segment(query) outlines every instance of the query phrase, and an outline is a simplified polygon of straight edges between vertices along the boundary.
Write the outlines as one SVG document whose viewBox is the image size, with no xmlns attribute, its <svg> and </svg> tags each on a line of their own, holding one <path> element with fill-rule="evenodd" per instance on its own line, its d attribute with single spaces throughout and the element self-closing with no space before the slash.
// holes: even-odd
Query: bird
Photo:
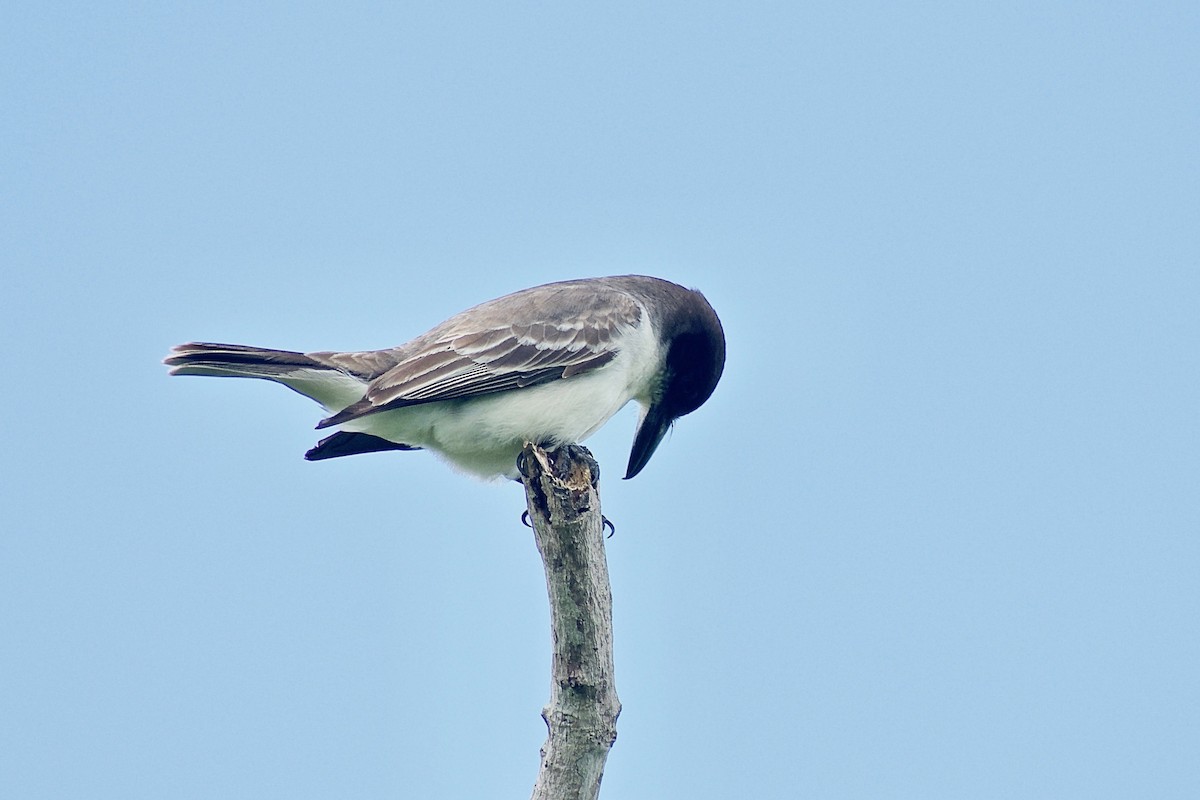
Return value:
<svg viewBox="0 0 1200 800">
<path fill-rule="evenodd" d="M 639 475 L 676 419 L 697 410 L 713 393 L 723 372 L 726 348 L 723 327 L 714 309 L 700 292 L 651 276 L 625 275 L 562 281 L 532 287 L 485 302 L 455 315 L 404 344 L 387 349 L 351 352 L 301 352 L 195 341 L 174 347 L 164 362 L 172 375 L 247 377 L 275 381 L 317 402 L 328 414 L 315 428 L 336 430 L 304 454 L 310 462 L 379 451 L 430 450 L 461 472 L 485 479 L 518 478 L 517 457 L 528 442 L 548 448 L 581 443 L 632 400 L 641 408 L 624 479 Z"/>
</svg>

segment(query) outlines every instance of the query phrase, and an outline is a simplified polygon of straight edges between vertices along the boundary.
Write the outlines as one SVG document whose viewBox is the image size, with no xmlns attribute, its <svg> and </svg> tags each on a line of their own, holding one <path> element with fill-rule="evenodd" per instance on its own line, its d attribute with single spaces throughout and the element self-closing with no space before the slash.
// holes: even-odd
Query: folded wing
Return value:
<svg viewBox="0 0 1200 800">
<path fill-rule="evenodd" d="M 602 367 L 617 356 L 620 333 L 640 322 L 643 310 L 627 293 L 611 288 L 589 291 L 585 308 L 563 300 L 581 295 L 571 291 L 573 281 L 537 287 L 485 303 L 454 317 L 399 348 L 369 353 L 311 353 L 310 358 L 352 372 L 359 371 L 366 356 L 387 369 L 372 377 L 362 398 L 319 423 L 319 429 L 336 425 L 370 414 L 416 404 L 477 396 L 536 385 L 567 378 Z"/>
</svg>

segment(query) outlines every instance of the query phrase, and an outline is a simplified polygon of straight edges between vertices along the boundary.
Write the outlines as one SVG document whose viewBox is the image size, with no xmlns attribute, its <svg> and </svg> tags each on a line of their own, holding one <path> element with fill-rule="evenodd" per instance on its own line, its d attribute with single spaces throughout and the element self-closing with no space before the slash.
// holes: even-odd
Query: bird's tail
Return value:
<svg viewBox="0 0 1200 800">
<path fill-rule="evenodd" d="M 328 363 L 324 363 L 304 353 L 231 344 L 194 342 L 174 347 L 163 363 L 170 367 L 170 374 L 228 377 L 247 377 L 273 380 L 315 400 L 327 409 L 337 411 L 362 397 L 365 387 L 364 381 Z"/>
<path fill-rule="evenodd" d="M 231 344 L 195 342 L 176 346 L 163 363 L 171 367 L 170 375 L 197 375 L 231 377 L 251 377 L 277 380 L 304 369 L 331 370 L 328 365 L 321 364 L 303 353 Z"/>
<path fill-rule="evenodd" d="M 230 344 L 194 342 L 176 346 L 163 363 L 169 366 L 171 375 L 198 375 L 232 377 L 253 377 L 277 380 L 299 370 L 308 369 L 330 370 L 330 366 L 321 364 L 303 353 Z"/>
</svg>

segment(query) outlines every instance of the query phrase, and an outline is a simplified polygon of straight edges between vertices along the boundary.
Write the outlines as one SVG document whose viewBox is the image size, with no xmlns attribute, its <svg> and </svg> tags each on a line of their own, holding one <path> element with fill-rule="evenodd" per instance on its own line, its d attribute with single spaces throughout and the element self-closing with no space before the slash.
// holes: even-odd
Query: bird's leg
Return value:
<svg viewBox="0 0 1200 800">
<path fill-rule="evenodd" d="M 515 463 L 519 476 L 511 479 L 516 482 L 523 483 L 522 476 L 527 475 L 526 471 L 527 459 L 525 450 L 523 449 L 518 452 Z"/>
<path fill-rule="evenodd" d="M 570 465 L 575 461 L 580 461 L 587 467 L 592 488 L 598 492 L 599 488 L 600 467 L 598 462 L 587 448 L 575 443 L 571 443 L 557 446 L 545 443 L 536 443 L 547 455 L 550 467 L 558 480 L 565 480 L 568 476 Z M 521 450 L 516 459 L 516 465 L 520 475 L 526 475 L 528 464 L 526 450 Z M 615 533 L 615 525 L 606 517 L 602 517 L 602 525 L 609 530 L 608 539 Z M 522 524 L 531 528 L 528 511 L 524 511 L 521 517 Z M 516 482 L 523 482 L 521 478 L 516 478 Z"/>
<path fill-rule="evenodd" d="M 560 447 L 558 451 L 566 454 L 570 460 L 578 459 L 588 467 L 591 479 L 591 485 L 594 491 L 599 491 L 600 469 L 599 463 L 587 448 L 581 445 L 572 443 Z M 609 530 L 608 538 L 615 534 L 615 526 L 607 517 L 602 515 L 602 526 Z"/>
</svg>

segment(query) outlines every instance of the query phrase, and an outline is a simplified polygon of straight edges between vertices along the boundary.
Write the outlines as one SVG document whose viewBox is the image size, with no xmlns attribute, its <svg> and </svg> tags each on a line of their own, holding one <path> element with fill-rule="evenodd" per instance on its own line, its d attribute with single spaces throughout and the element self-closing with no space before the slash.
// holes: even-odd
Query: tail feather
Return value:
<svg viewBox="0 0 1200 800">
<path fill-rule="evenodd" d="M 322 364 L 303 353 L 246 346 L 242 345 L 195 342 L 174 347 L 171 355 L 164 359 L 164 364 L 171 366 L 171 375 L 206 375 L 275 378 L 293 373 L 298 369 L 331 369 L 328 365 Z"/>
<path fill-rule="evenodd" d="M 306 460 L 314 461 L 371 452 L 380 452 L 394 450 L 418 450 L 422 448 L 405 444 L 393 442 L 371 434 L 356 432 L 340 431 L 319 441 L 317 445 L 305 453 Z"/>
<path fill-rule="evenodd" d="M 247 377 L 273 380 L 315 400 L 328 410 L 335 412 L 362 398 L 365 391 L 365 380 L 328 363 L 324 363 L 304 353 L 232 344 L 194 342 L 174 347 L 163 363 L 170 367 L 170 374 L 227 377 Z"/>
</svg>

